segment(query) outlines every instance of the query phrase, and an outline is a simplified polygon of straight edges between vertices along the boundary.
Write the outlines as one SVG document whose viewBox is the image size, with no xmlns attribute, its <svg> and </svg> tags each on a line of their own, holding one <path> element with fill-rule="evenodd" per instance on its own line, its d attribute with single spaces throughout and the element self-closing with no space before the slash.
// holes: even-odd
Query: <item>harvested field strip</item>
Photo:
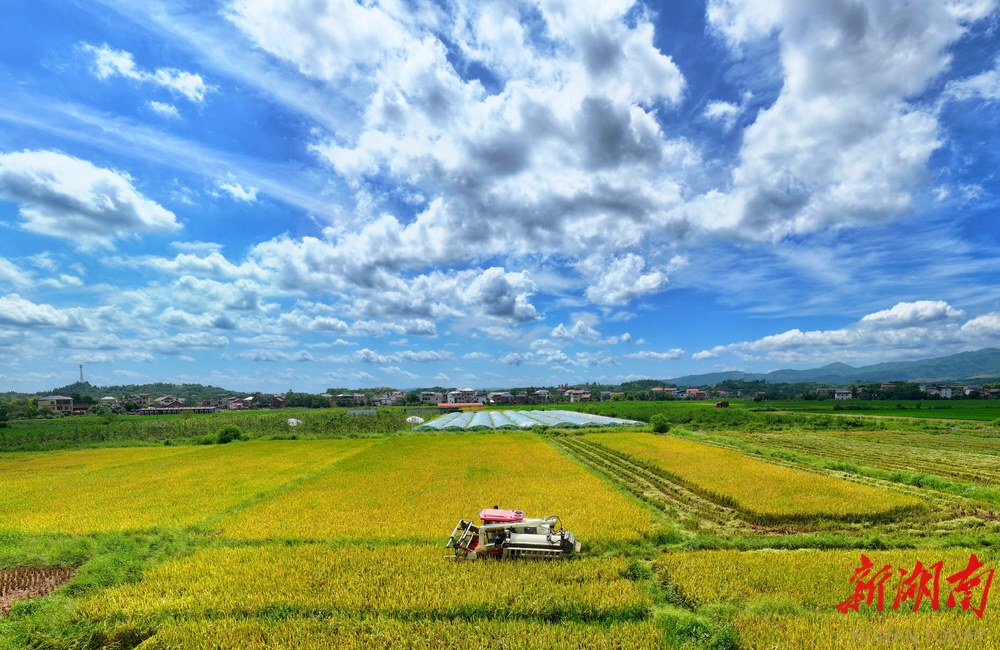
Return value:
<svg viewBox="0 0 1000 650">
<path fill-rule="evenodd" d="M 812 434 L 840 439 L 864 441 L 875 444 L 895 444 L 935 450 L 949 450 L 986 455 L 996 456 L 1000 455 L 997 445 L 1000 440 L 1000 434 L 984 432 L 972 432 L 926 433 L 918 431 L 822 431 Z"/>
<path fill-rule="evenodd" d="M 945 578 L 965 569 L 973 552 L 988 570 L 1000 568 L 1000 558 L 994 550 L 952 548 L 863 552 L 875 565 L 871 575 L 889 563 L 892 572 L 884 584 L 884 611 L 878 612 L 875 605 L 861 604 L 858 612 L 842 613 L 834 608 L 852 595 L 855 585 L 848 581 L 861 564 L 860 551 L 706 551 L 667 554 L 657 561 L 657 569 L 689 604 L 697 608 L 722 604 L 738 608 L 732 620 L 740 635 L 742 648 L 792 647 L 815 648 L 841 648 L 872 647 L 852 634 L 888 634 L 889 643 L 876 647 L 995 647 L 1000 640 L 1000 616 L 988 605 L 981 620 L 974 612 L 946 606 L 952 586 Z M 913 598 L 900 605 L 899 610 L 892 609 L 903 572 L 913 572 L 919 560 L 926 568 L 941 560 L 939 611 L 932 610 L 930 597 L 924 598 L 919 611 L 913 612 Z M 983 643 L 942 645 L 936 631 L 951 629 L 961 636 L 967 631 L 984 639 Z M 891 643 L 894 630 L 930 630 L 929 640 L 922 636 L 919 643 Z M 973 590 L 978 600 L 983 596 L 981 586 Z"/>
<path fill-rule="evenodd" d="M 430 546 L 398 546 L 389 548 L 331 547 L 323 545 L 299 545 L 209 549 L 153 568 L 139 584 L 128 584 L 99 593 L 81 605 L 82 616 L 96 620 L 204 616 L 267 616 L 278 611 L 285 615 L 318 616 L 382 614 L 406 618 L 470 619 L 480 618 L 527 619 L 555 621 L 627 621 L 648 619 L 652 605 L 646 585 L 623 578 L 628 560 L 587 558 L 571 562 L 447 562 L 442 548 Z"/>
<path fill-rule="evenodd" d="M 911 495 L 923 501 L 933 509 L 937 518 L 947 514 L 957 512 L 993 520 L 998 519 L 992 505 L 1000 498 L 995 487 L 966 483 L 951 483 L 945 491 L 939 491 L 938 486 L 930 490 L 929 481 L 919 481 L 920 485 L 894 480 L 894 473 L 856 463 L 831 459 L 754 444 L 753 439 L 747 440 L 724 434 L 707 434 L 678 431 L 678 435 L 705 445 L 765 458 L 771 463 L 795 469 L 803 469 L 836 478 L 848 478 L 852 481 Z M 941 478 L 937 482 L 948 483 L 948 479 Z"/>
<path fill-rule="evenodd" d="M 590 434 L 583 439 L 645 461 L 651 467 L 691 489 L 740 511 L 745 517 L 758 523 L 775 523 L 806 520 L 820 517 L 850 521 L 888 519 L 921 507 L 922 500 L 899 493 L 748 458 L 741 453 L 670 437 L 638 432 Z"/>
<path fill-rule="evenodd" d="M 266 620 L 223 619 L 186 621 L 170 624 L 141 646 L 145 650 L 163 650 L 179 648 L 190 650 L 215 650 L 219 648 L 264 648 L 310 650 L 324 650 L 335 647 L 362 648 L 461 648 L 494 647 L 513 650 L 530 649 L 551 645 L 570 648 L 617 649 L 645 649 L 664 648 L 661 629 L 651 621 L 616 622 L 605 625 L 573 622 L 554 623 L 517 620 L 442 621 L 430 619 L 407 620 L 379 617 L 375 618 L 319 620 L 297 618 L 278 621 Z"/>
<path fill-rule="evenodd" d="M 653 524 L 652 514 L 584 468 L 570 460 L 532 434 L 519 432 L 500 434 L 472 434 L 441 436 L 416 436 L 393 439 L 340 462 L 334 469 L 220 521 L 216 527 L 227 536 L 244 539 L 351 540 L 371 539 L 444 542 L 460 517 L 474 518 L 481 508 L 496 505 L 521 509 L 531 516 L 558 515 L 579 539 L 623 540 L 641 537 Z"/>
<path fill-rule="evenodd" d="M 0 529 L 24 532 L 56 532 L 79 533 L 186 526 L 194 524 L 343 458 L 373 444 L 373 440 L 325 440 L 252 442 L 186 448 L 182 453 L 164 454 L 155 448 L 123 449 L 115 452 L 129 452 L 136 461 L 125 463 L 126 454 L 108 454 L 106 450 L 72 452 L 71 462 L 41 458 L 28 461 L 15 472 L 0 472 L 0 494 L 6 495 L 0 502 Z M 94 453 L 95 465 L 89 469 L 87 457 Z"/>
<path fill-rule="evenodd" d="M 738 432 L 725 432 L 725 435 L 756 444 L 773 448 L 790 450 L 875 467 L 889 471 L 916 472 L 954 478 L 959 480 L 991 484 L 1000 483 L 1000 457 L 978 453 L 969 453 L 947 449 L 930 449 L 902 443 L 886 443 L 876 444 L 871 441 L 830 435 L 769 433 L 749 434 Z M 1000 447 L 1000 441 L 993 443 Z"/>
<path fill-rule="evenodd" d="M 75 567 L 63 568 L 18 567 L 10 569 L 0 569 L 0 615 L 8 613 L 13 603 L 20 600 L 42 596 L 58 588 L 70 580 L 76 572 Z"/>
<path fill-rule="evenodd" d="M 592 469 L 602 473 L 623 486 L 640 499 L 680 519 L 690 519 L 699 521 L 699 528 L 703 527 L 717 534 L 726 534 L 751 531 L 749 525 L 739 517 L 735 510 L 715 503 L 695 493 L 681 485 L 598 445 L 575 438 L 553 438 L 552 442 Z"/>
</svg>

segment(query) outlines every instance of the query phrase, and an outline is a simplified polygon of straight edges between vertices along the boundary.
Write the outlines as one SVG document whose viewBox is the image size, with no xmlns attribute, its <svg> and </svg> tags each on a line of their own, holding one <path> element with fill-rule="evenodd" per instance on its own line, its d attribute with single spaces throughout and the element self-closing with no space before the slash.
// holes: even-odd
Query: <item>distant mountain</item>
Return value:
<svg viewBox="0 0 1000 650">
<path fill-rule="evenodd" d="M 117 396 L 127 393 L 147 393 L 154 397 L 169 395 L 187 398 L 202 395 L 212 397 L 237 394 L 242 394 L 238 391 L 233 391 L 213 386 L 207 386 L 199 384 L 187 384 L 155 383 L 136 385 L 93 386 L 89 382 L 83 381 L 56 388 L 44 393 L 38 393 L 39 396 L 54 394 L 70 396 L 74 393 L 91 396 L 98 399 L 105 396 Z"/>
<path fill-rule="evenodd" d="M 818 368 L 803 370 L 783 369 L 765 373 L 747 373 L 734 371 L 684 376 L 664 381 L 681 386 L 697 386 L 718 383 L 727 379 L 762 380 L 771 383 L 788 382 L 792 383 L 811 382 L 823 383 L 880 382 L 898 380 L 904 381 L 939 382 L 972 379 L 1000 378 L 1000 348 L 985 348 L 976 351 L 964 352 L 948 356 L 907 362 L 891 362 L 855 367 L 842 363 L 833 363 Z"/>
</svg>

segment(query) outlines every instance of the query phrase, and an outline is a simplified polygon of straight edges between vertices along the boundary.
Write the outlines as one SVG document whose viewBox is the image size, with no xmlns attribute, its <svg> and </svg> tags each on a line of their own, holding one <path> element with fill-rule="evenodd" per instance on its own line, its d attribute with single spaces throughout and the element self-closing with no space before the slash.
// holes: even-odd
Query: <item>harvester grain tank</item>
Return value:
<svg viewBox="0 0 1000 650">
<path fill-rule="evenodd" d="M 474 560 L 484 558 L 562 559 L 580 551 L 581 545 L 571 532 L 563 530 L 558 517 L 526 518 L 522 510 L 500 509 L 496 507 L 480 510 L 479 517 L 482 523 L 478 525 L 471 520 L 460 520 L 445 546 L 455 552 L 449 558 Z"/>
</svg>

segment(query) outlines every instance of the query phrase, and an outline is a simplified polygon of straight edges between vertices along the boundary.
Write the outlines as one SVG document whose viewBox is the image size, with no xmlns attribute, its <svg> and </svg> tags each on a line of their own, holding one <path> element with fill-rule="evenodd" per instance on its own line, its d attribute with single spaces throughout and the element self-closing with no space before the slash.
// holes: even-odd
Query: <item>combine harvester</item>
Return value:
<svg viewBox="0 0 1000 650">
<path fill-rule="evenodd" d="M 470 559 L 487 558 L 562 559 L 580 551 L 581 545 L 571 532 L 563 530 L 558 517 L 552 516 L 536 519 L 525 519 L 523 511 L 502 509 L 494 508 L 481 510 L 479 514 L 482 524 L 476 525 L 470 520 L 460 520 L 445 546 L 454 550 L 454 555 L 445 556 L 450 559 Z"/>
</svg>

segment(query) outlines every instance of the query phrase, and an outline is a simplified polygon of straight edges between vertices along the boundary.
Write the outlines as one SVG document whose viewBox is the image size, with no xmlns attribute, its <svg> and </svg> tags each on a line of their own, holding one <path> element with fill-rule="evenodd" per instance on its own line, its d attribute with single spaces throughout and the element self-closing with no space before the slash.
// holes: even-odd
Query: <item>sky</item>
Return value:
<svg viewBox="0 0 1000 650">
<path fill-rule="evenodd" d="M 241 0 L 225 1 L 38 0 L 5 6 L 0 57 L 0 390 L 41 391 L 85 378 L 95 385 L 198 382 L 238 390 L 323 392 L 327 387 L 504 387 L 623 381 L 729 370 L 754 371 L 918 359 L 1000 345 L 1000 43 L 995 0 L 763 0 L 653 1 Z"/>
</svg>

